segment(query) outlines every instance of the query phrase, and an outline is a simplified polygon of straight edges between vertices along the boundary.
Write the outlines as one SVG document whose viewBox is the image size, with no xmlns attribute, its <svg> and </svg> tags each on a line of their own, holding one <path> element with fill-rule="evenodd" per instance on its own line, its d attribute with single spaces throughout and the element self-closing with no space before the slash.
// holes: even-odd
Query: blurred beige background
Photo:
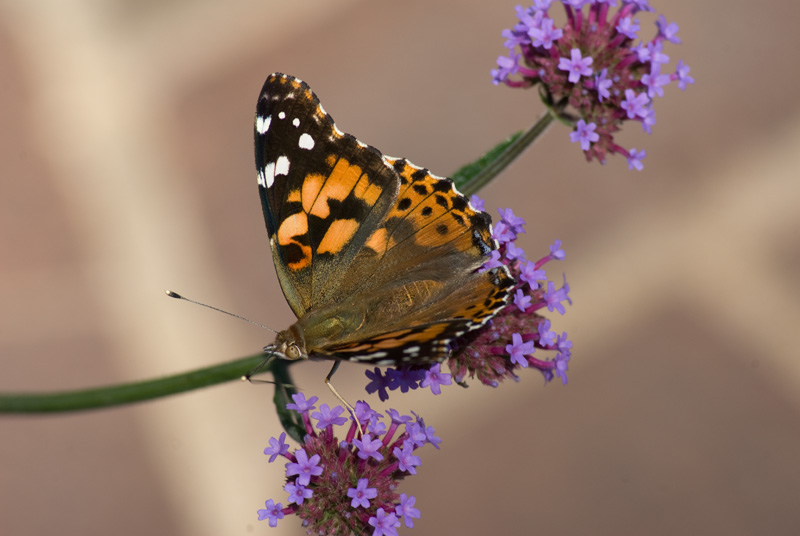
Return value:
<svg viewBox="0 0 800 536">
<path fill-rule="evenodd" d="M 532 371 L 519 384 L 393 397 L 391 406 L 419 411 L 443 438 L 443 450 L 424 449 L 420 475 L 403 483 L 401 491 L 417 496 L 423 519 L 402 534 L 788 534 L 800 534 L 800 362 L 796 337 L 800 319 L 800 126 L 797 96 L 800 4 L 792 3 L 653 1 L 657 10 L 679 24 L 683 45 L 666 47 L 673 63 L 684 58 L 698 83 L 682 93 L 672 84 L 657 105 L 658 122 L 651 137 L 630 125 L 620 137 L 624 145 L 646 148 L 645 172 L 629 172 L 623 158 L 588 165 L 564 128 L 556 126 L 484 194 L 490 208 L 511 206 L 530 223 L 522 242 L 532 257 L 560 237 L 568 258 L 554 269 L 567 272 L 575 305 L 553 323 L 575 339 L 569 386 L 547 385 Z M 447 174 L 540 114 L 534 93 L 491 86 L 489 72 L 502 48 L 501 30 L 515 24 L 514 1 L 339 2 L 93 2 L 0 1 L 0 391 L 71 389 L 155 377 L 251 354 L 273 338 L 255 327 L 164 297 L 167 287 L 281 329 L 294 321 L 276 282 L 257 194 L 251 140 L 255 99 L 267 73 L 284 70 L 309 82 L 342 129 L 383 150 Z M 74 415 L 0 418 L 0 535 L 139 535 L 304 534 L 294 517 L 271 529 L 254 514 L 268 497 L 285 502 L 280 464 L 269 465 L 261 451 L 279 430 L 269 387 L 233 383 L 136 406 Z M 308 364 L 297 368 L 296 383 L 331 403 L 322 383 L 327 364 Z M 345 365 L 336 376 L 338 389 L 357 398 L 365 382 L 363 366 Z M 653 35 L 652 17 L 642 15 L 644 35 Z"/>
</svg>

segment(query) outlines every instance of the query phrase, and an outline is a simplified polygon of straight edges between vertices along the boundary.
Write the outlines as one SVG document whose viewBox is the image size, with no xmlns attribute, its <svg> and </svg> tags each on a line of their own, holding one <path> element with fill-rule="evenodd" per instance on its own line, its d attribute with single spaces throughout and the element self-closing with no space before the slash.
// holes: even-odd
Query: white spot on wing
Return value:
<svg viewBox="0 0 800 536">
<path fill-rule="evenodd" d="M 260 187 L 266 188 L 266 181 L 264 169 L 259 169 L 258 172 L 258 183 Z"/>
<path fill-rule="evenodd" d="M 304 133 L 300 136 L 298 144 L 300 148 L 309 150 L 313 148 L 315 144 L 314 139 L 308 133 Z"/>
<path fill-rule="evenodd" d="M 285 156 L 280 156 L 277 160 L 275 165 L 275 169 L 274 176 L 281 175 L 288 175 L 290 163 L 289 159 Z"/>
<path fill-rule="evenodd" d="M 298 127 L 300 123 L 300 122 L 299 118 L 294 118 L 292 123 L 294 127 Z"/>
<path fill-rule="evenodd" d="M 278 115 L 279 119 L 284 120 L 286 116 L 284 112 L 282 110 Z"/>
<path fill-rule="evenodd" d="M 265 166 L 263 173 L 264 179 L 265 184 L 266 182 L 266 187 L 269 188 L 273 185 L 274 181 L 275 169 L 275 165 L 272 161 Z"/>
<path fill-rule="evenodd" d="M 412 346 L 403 349 L 403 353 L 408 354 L 418 354 L 421 348 L 418 346 Z"/>
<path fill-rule="evenodd" d="M 271 121 L 271 116 L 267 116 L 266 118 L 261 117 L 257 117 L 256 122 L 256 129 L 258 133 L 263 135 L 268 131 Z"/>
</svg>

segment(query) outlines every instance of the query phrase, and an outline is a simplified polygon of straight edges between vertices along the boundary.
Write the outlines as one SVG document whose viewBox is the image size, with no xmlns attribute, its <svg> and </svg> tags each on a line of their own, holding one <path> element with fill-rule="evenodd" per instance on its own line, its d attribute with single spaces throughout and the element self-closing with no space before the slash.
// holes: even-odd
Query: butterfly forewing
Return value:
<svg viewBox="0 0 800 536">
<path fill-rule="evenodd" d="M 353 137 L 340 132 L 307 85 L 291 77 L 272 75 L 265 82 L 258 104 L 255 132 L 256 142 L 256 164 L 259 171 L 259 186 L 268 231 L 283 290 L 296 314 L 300 317 L 306 310 L 324 305 L 336 297 L 341 274 L 346 272 L 373 227 L 377 226 L 394 203 L 397 193 L 397 179 L 387 172 L 379 152 L 362 145 Z"/>
</svg>

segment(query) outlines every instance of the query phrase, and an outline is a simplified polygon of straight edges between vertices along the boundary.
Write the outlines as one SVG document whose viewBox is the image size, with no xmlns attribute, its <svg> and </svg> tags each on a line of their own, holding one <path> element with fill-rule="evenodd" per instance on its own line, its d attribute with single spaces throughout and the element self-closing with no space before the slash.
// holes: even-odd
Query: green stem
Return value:
<svg viewBox="0 0 800 536">
<path fill-rule="evenodd" d="M 120 405 L 152 399 L 238 379 L 253 370 L 265 358 L 262 353 L 226 363 L 175 375 L 156 379 L 105 387 L 81 390 L 38 394 L 32 393 L 16 393 L 0 394 L 0 413 L 44 413 L 94 409 Z"/>
<path fill-rule="evenodd" d="M 553 111 L 548 110 L 527 130 L 521 133 L 517 133 L 488 152 L 478 160 L 459 169 L 453 176 L 454 181 L 461 192 L 468 196 L 478 192 L 483 187 L 490 182 L 518 157 L 550 126 L 556 117 Z"/>
</svg>

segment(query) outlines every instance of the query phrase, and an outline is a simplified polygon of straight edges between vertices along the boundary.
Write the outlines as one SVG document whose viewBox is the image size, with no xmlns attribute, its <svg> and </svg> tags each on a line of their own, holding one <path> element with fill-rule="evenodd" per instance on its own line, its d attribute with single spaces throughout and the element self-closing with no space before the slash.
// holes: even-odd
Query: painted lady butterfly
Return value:
<svg viewBox="0 0 800 536">
<path fill-rule="evenodd" d="M 277 73 L 268 76 L 259 96 L 254 131 L 258 185 L 275 266 L 285 298 L 299 320 L 264 350 L 289 360 L 319 358 L 398 366 L 430 364 L 448 358 L 450 341 L 480 327 L 504 307 L 514 281 L 505 267 L 478 271 L 497 246 L 491 235 L 491 216 L 475 210 L 449 179 L 438 177 L 404 159 L 389 157 L 339 130 L 307 84 L 291 76 Z"/>
</svg>

